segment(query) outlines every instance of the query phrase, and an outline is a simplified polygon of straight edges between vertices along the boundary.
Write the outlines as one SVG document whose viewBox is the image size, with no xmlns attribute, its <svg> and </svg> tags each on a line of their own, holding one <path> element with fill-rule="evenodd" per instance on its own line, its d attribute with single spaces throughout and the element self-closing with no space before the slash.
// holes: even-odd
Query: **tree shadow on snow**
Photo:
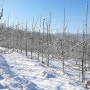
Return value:
<svg viewBox="0 0 90 90">
<path fill-rule="evenodd" d="M 10 67 L 5 59 L 1 54 L 0 57 L 0 69 L 4 70 L 3 71 L 2 74 L 5 73 L 3 74 L 8 74 L 9 77 L 14 77 L 16 75 L 12 70 L 11 72 L 11 67 Z"/>
<path fill-rule="evenodd" d="M 4 86 L 0 84 L 0 90 L 2 90 L 3 88 L 3 90 L 7 88 L 5 87 Z"/>
<path fill-rule="evenodd" d="M 45 90 L 40 88 L 36 85 L 36 84 L 31 82 L 31 83 L 27 85 L 27 89 L 25 90 Z"/>
</svg>

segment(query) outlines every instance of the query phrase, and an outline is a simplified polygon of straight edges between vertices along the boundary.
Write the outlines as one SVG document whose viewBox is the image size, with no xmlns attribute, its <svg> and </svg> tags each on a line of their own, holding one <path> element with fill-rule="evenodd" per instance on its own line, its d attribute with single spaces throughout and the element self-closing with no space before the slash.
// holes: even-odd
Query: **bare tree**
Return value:
<svg viewBox="0 0 90 90">
<path fill-rule="evenodd" d="M 37 33 L 38 41 L 38 59 L 39 61 L 40 53 L 40 46 L 41 48 L 40 42 L 41 44 L 40 39 L 42 37 L 40 37 L 41 25 L 41 15 L 40 18 L 40 24 L 39 33 Z"/>
<path fill-rule="evenodd" d="M 25 36 L 26 48 L 26 57 L 27 55 L 28 50 L 27 45 L 27 41 L 28 43 L 27 38 L 27 20 L 26 22 L 26 26 L 25 33 L 26 35 Z"/>
<path fill-rule="evenodd" d="M 44 30 L 45 26 L 44 28 L 45 20 L 44 18 L 43 21 L 43 31 L 42 42 L 42 63 L 44 63 L 43 59 L 44 53 L 44 42 L 45 44 L 44 39 Z"/>
</svg>

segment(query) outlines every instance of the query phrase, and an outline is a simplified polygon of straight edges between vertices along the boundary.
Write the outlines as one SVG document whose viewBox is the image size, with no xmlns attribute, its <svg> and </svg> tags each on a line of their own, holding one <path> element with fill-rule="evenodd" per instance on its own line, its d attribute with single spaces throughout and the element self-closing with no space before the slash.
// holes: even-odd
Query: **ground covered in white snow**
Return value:
<svg viewBox="0 0 90 90">
<path fill-rule="evenodd" d="M 6 54 L 0 54 L 0 90 L 4 89 L 5 90 L 85 90 L 85 88 L 81 87 L 83 86 L 77 83 L 72 80 L 70 80 L 69 76 L 66 75 L 68 74 L 63 74 L 59 65 L 60 65 L 59 62 L 55 61 L 50 62 L 50 66 L 48 67 L 40 62 L 39 60 L 35 59 L 31 59 L 27 57 L 22 54 L 15 52 L 13 52 L 9 54 L 8 53 Z"/>
</svg>

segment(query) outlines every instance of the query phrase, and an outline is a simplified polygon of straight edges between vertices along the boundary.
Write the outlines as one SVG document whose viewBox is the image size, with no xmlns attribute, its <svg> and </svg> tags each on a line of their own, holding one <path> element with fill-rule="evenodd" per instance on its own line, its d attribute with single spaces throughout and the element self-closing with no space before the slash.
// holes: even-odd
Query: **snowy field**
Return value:
<svg viewBox="0 0 90 90">
<path fill-rule="evenodd" d="M 61 62 L 57 61 L 52 61 L 50 62 L 50 66 L 48 67 L 44 64 L 40 63 L 42 62 L 38 60 L 34 58 L 35 59 L 29 59 L 31 58 L 27 57 L 21 53 L 13 52 L 12 53 L 0 54 L 0 90 L 86 90 L 80 83 L 76 82 L 79 78 L 76 77 L 78 77 L 78 72 L 73 71 L 73 73 L 72 74 L 70 70 L 68 69 L 70 68 L 66 68 L 65 70 L 65 74 L 64 75 L 61 69 L 62 66 Z M 66 66 L 68 67 L 68 63 L 66 61 Z M 76 70 L 78 68 L 77 66 Z M 78 79 L 76 80 L 75 80 L 76 78 Z"/>
</svg>

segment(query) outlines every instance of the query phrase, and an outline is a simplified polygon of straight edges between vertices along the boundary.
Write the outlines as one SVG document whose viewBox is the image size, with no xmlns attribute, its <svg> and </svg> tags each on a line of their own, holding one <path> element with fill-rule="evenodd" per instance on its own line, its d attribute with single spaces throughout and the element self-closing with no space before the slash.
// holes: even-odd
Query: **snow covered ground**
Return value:
<svg viewBox="0 0 90 90">
<path fill-rule="evenodd" d="M 56 61 L 52 61 L 50 62 L 50 66 L 48 67 L 40 62 L 39 60 L 35 59 L 31 59 L 27 57 L 20 53 L 14 52 L 13 52 L 9 54 L 8 53 L 6 54 L 0 54 L 0 90 L 86 90 L 86 89 L 82 87 L 83 86 L 73 81 L 67 73 L 65 74 L 63 74 L 61 70 L 61 66 L 60 62 Z M 74 76 L 76 75 L 72 74 L 74 78 Z"/>
</svg>

